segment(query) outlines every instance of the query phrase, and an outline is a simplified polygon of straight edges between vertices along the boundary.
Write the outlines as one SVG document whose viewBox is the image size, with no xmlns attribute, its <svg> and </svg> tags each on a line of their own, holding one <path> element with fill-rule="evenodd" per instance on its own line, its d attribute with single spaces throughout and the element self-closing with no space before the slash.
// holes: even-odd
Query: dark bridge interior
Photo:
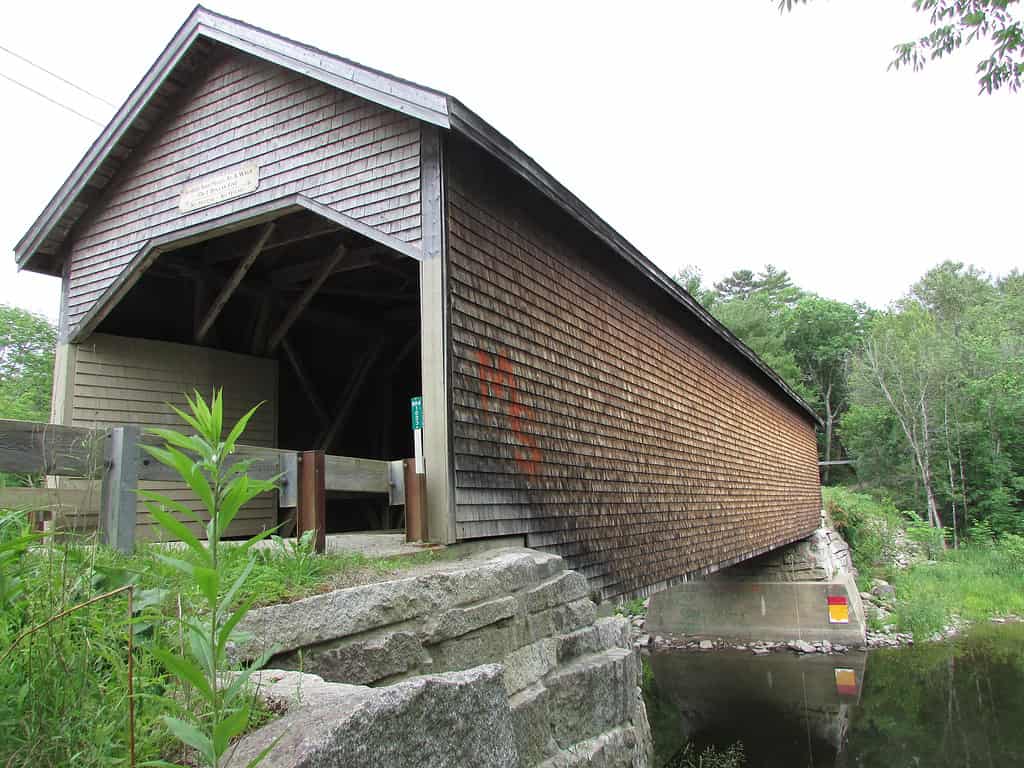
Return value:
<svg viewBox="0 0 1024 768">
<path fill-rule="evenodd" d="M 97 328 L 98 332 L 195 345 L 279 360 L 278 447 L 296 450 L 324 449 L 328 454 L 389 460 L 410 457 L 414 451 L 408 413 L 410 397 L 421 394 L 419 286 L 418 262 L 312 213 L 301 211 L 161 254 Z M 330 530 L 362 530 L 396 525 L 378 499 L 343 497 L 339 494 L 329 499 L 328 524 Z"/>
</svg>

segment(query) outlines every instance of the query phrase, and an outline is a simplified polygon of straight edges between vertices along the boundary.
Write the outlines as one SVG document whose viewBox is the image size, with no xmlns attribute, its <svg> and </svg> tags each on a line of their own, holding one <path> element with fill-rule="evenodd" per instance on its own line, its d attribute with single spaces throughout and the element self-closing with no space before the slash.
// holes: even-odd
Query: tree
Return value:
<svg viewBox="0 0 1024 768">
<path fill-rule="evenodd" d="M 40 421 L 49 421 L 56 330 L 46 318 L 15 307 L 0 305 L 0 418 Z"/>
<path fill-rule="evenodd" d="M 941 375 L 946 362 L 943 358 L 941 341 L 933 317 L 923 308 L 914 303 L 900 310 L 883 314 L 876 318 L 868 332 L 863 347 L 861 375 L 862 392 L 880 394 L 899 424 L 919 475 L 926 502 L 928 522 L 936 528 L 944 526 L 937 505 L 932 467 L 934 432 L 934 403 L 940 390 Z M 869 394 L 861 399 L 871 400 Z"/>
<path fill-rule="evenodd" d="M 786 321 L 786 346 L 792 354 L 806 383 L 820 396 L 820 406 L 825 424 L 824 447 L 824 461 L 831 461 L 835 422 L 847 402 L 849 367 L 852 355 L 859 345 L 862 335 L 861 320 L 863 312 L 846 303 L 814 296 L 809 296 L 800 300 L 788 315 Z M 828 482 L 829 470 L 827 464 L 824 471 L 824 481 Z"/>
<path fill-rule="evenodd" d="M 801 372 L 792 354 L 786 347 L 782 319 L 771 310 L 769 301 L 755 295 L 751 299 L 715 302 L 711 310 L 715 317 L 752 350 L 771 368 L 805 399 L 812 399 L 812 394 L 805 386 Z"/>
<path fill-rule="evenodd" d="M 695 299 L 706 308 L 710 308 L 715 299 L 713 291 L 706 289 L 703 284 L 703 271 L 695 265 L 688 264 L 680 268 L 673 277 L 674 281 L 682 287 Z"/>
<path fill-rule="evenodd" d="M 757 290 L 758 286 L 753 270 L 741 269 L 734 272 L 719 282 L 714 284 L 717 300 L 725 302 L 735 300 L 746 300 Z"/>
<path fill-rule="evenodd" d="M 1011 7 L 1019 8 L 1019 0 L 913 0 L 914 10 L 929 14 L 931 31 L 917 39 L 894 46 L 895 58 L 889 63 L 892 70 L 910 66 L 915 71 L 921 70 L 929 60 L 939 59 L 977 40 L 989 40 L 992 46 L 990 54 L 978 62 L 979 92 L 991 93 L 1004 87 L 1017 92 L 1024 76 L 1024 27 L 1020 18 L 1012 12 Z M 789 11 L 798 3 L 805 3 L 809 0 L 776 0 L 780 11 Z"/>
</svg>

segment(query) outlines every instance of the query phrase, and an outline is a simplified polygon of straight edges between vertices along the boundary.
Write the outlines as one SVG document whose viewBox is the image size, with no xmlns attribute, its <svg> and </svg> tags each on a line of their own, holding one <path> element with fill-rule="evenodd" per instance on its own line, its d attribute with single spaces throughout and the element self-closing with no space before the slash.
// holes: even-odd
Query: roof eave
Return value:
<svg viewBox="0 0 1024 768">
<path fill-rule="evenodd" d="M 170 42 L 115 115 L 103 130 L 36 220 L 14 248 L 19 269 L 26 267 L 43 241 L 80 193 L 97 167 L 133 122 L 165 75 L 171 70 L 196 37 L 200 16 L 207 13 L 201 6 L 197 6 L 179 29 Z"/>
</svg>

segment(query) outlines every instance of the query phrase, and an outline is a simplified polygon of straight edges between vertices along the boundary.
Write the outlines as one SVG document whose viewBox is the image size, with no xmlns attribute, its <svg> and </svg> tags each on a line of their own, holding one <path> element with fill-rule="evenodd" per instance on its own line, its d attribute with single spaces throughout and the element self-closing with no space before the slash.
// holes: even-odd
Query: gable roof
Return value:
<svg viewBox="0 0 1024 768">
<path fill-rule="evenodd" d="M 770 380 L 820 427 L 821 421 L 811 407 L 745 345 L 684 290 L 578 198 L 513 143 L 451 95 L 379 71 L 197 6 L 14 249 L 18 267 L 51 274 L 60 274 L 63 244 L 70 230 L 97 197 L 125 159 L 139 143 L 172 97 L 186 87 L 189 75 L 215 44 L 221 44 L 260 58 L 424 122 L 461 134 L 490 154 L 569 214 L 613 251 L 669 295 Z"/>
</svg>

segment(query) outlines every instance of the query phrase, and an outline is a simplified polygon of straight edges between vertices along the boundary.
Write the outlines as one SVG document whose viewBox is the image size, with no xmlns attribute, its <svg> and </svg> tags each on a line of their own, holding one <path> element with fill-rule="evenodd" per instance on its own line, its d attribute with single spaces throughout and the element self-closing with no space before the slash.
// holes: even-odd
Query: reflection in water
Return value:
<svg viewBox="0 0 1024 768">
<path fill-rule="evenodd" d="M 833 656 L 780 654 L 758 657 L 744 653 L 657 652 L 650 657 L 650 676 L 646 683 L 648 710 L 657 750 L 656 765 L 662 766 L 690 740 L 699 748 L 711 745 L 723 748 L 741 740 L 750 768 L 906 768 L 1024 765 L 1024 625 L 982 626 L 954 643 Z"/>
</svg>

